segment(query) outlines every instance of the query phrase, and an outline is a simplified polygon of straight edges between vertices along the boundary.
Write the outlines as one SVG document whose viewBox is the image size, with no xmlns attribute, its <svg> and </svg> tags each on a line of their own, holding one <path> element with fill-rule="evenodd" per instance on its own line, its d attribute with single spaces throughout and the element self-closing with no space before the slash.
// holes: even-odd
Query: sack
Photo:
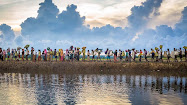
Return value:
<svg viewBox="0 0 187 105">
<path fill-rule="evenodd" d="M 105 51 L 105 54 L 107 54 L 107 51 Z"/>
</svg>

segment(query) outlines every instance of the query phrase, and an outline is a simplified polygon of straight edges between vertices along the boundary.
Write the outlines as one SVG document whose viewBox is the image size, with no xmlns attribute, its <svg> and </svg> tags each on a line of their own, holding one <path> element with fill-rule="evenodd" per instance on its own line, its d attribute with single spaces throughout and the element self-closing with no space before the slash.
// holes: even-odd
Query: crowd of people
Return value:
<svg viewBox="0 0 187 105">
<path fill-rule="evenodd" d="M 165 57 L 167 62 L 171 62 L 171 60 L 169 59 L 173 58 L 174 60 L 174 62 L 185 61 L 187 62 L 187 50 L 186 46 L 183 47 L 184 49 L 181 48 L 177 49 L 175 47 L 173 51 L 170 51 L 168 48 L 167 51 L 162 51 L 162 47 L 163 47 L 161 44 L 160 48 L 155 47 L 155 49 L 151 49 L 151 51 L 150 52 L 145 49 L 143 50 L 135 50 L 135 48 L 122 51 L 121 49 L 113 51 L 108 49 L 105 50 L 103 54 L 102 53 L 103 49 L 96 48 L 95 50 L 94 50 L 89 51 L 88 49 L 86 54 L 86 47 L 82 47 L 82 49 L 81 51 L 79 47 L 74 47 L 72 46 L 64 51 L 63 49 L 58 49 L 60 50 L 55 49 L 53 50 L 48 47 L 48 48 L 43 50 L 43 51 L 40 50 L 36 51 L 32 46 L 30 51 L 28 50 L 29 46 L 30 45 L 26 45 L 23 50 L 20 46 L 19 48 L 10 50 L 10 48 L 7 49 L 7 50 L 0 48 L 0 57 L 1 61 L 11 61 L 13 60 L 18 61 L 22 60 L 23 61 L 29 61 L 29 60 L 34 62 L 39 61 L 60 61 L 62 62 L 67 61 L 71 62 L 76 61 L 80 61 L 81 58 L 83 62 L 84 61 L 103 61 L 101 57 L 102 54 L 103 55 L 103 58 L 107 60 L 105 61 L 111 61 L 115 62 L 120 61 L 124 61 L 129 62 L 136 61 L 137 58 L 139 62 L 142 62 L 142 58 L 143 59 L 147 62 L 151 61 L 154 62 L 163 62 L 163 57 Z M 148 61 L 148 58 L 152 58 L 150 59 Z"/>
</svg>

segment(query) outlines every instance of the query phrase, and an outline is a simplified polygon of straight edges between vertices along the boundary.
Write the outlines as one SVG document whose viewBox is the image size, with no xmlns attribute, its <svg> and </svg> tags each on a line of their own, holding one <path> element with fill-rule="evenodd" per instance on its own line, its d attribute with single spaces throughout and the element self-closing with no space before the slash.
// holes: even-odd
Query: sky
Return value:
<svg viewBox="0 0 187 105">
<path fill-rule="evenodd" d="M 187 31 L 186 33 L 187 27 L 187 7 L 187 0 L 101 0 L 33 0 L 0 0 L 0 45 L 2 46 L 9 47 L 24 46 L 25 44 L 29 44 L 38 48 L 44 48 L 50 46 L 53 48 L 57 47 L 58 48 L 63 47 L 64 49 L 71 45 L 78 46 L 87 46 L 91 48 L 96 48 L 98 47 L 114 49 L 121 48 L 121 49 L 134 48 L 141 49 L 145 48 L 149 49 L 162 44 L 167 48 L 180 47 L 187 45 Z"/>
</svg>

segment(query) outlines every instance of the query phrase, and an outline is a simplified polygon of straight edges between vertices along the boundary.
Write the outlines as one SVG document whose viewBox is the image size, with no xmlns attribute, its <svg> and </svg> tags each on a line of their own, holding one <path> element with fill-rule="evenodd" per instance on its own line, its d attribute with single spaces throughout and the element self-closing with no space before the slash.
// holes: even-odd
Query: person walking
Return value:
<svg viewBox="0 0 187 105">
<path fill-rule="evenodd" d="M 83 59 L 83 61 L 85 61 L 85 57 L 86 53 L 85 55 L 86 51 L 86 47 L 82 47 Z"/>
<path fill-rule="evenodd" d="M 174 61 L 177 62 L 178 62 L 177 55 L 178 57 L 178 53 L 177 49 L 174 48 Z"/>
<path fill-rule="evenodd" d="M 111 59 L 110 58 L 109 49 L 107 47 L 107 50 L 105 52 L 105 56 L 107 57 L 107 61 Z"/>
<path fill-rule="evenodd" d="M 26 61 L 28 61 L 29 51 L 27 47 L 26 50 Z"/>
<path fill-rule="evenodd" d="M 1 47 L 0 49 L 0 58 L 2 62 L 3 60 L 3 52 Z"/>
<path fill-rule="evenodd" d="M 101 52 L 102 51 L 97 48 L 96 51 L 98 55 L 97 56 L 97 62 L 99 58 L 101 63 L 101 57 L 100 56 Z"/>
<path fill-rule="evenodd" d="M 15 62 L 17 60 L 18 54 L 15 48 Z"/>
<path fill-rule="evenodd" d="M 142 50 L 140 50 L 139 57 L 139 58 L 140 63 L 143 55 L 143 54 Z"/>
<path fill-rule="evenodd" d="M 120 63 L 123 59 L 123 51 L 122 53 L 121 49 L 119 49 L 119 53 Z"/>
<path fill-rule="evenodd" d="M 41 52 L 42 51 L 38 50 L 38 61 L 41 61 Z"/>
<path fill-rule="evenodd" d="M 44 49 L 44 61 L 47 61 L 47 51 L 48 50 Z"/>
<path fill-rule="evenodd" d="M 90 53 L 88 49 L 87 54 L 87 60 L 89 63 L 90 59 Z"/>
<path fill-rule="evenodd" d="M 60 50 L 60 54 L 61 60 L 59 61 L 63 61 L 63 49 Z"/>
<path fill-rule="evenodd" d="M 179 52 L 179 56 L 182 63 L 182 56 L 183 58 L 182 53 L 182 49 L 180 47 Z"/>
<path fill-rule="evenodd" d="M 155 53 L 154 49 L 151 49 L 152 62 L 153 62 L 155 57 Z"/>
<path fill-rule="evenodd" d="M 185 47 L 185 59 L 187 63 L 187 49 Z"/>
<path fill-rule="evenodd" d="M 129 53 L 128 60 L 130 63 L 132 58 L 131 51 L 131 50 L 128 50 L 128 55 Z"/>
<path fill-rule="evenodd" d="M 146 49 L 144 49 L 144 55 L 146 62 L 149 62 L 147 58 L 147 54 L 148 54 Z"/>
<path fill-rule="evenodd" d="M 22 49 L 22 61 L 24 61 L 24 49 Z"/>
<path fill-rule="evenodd" d="M 33 61 L 33 56 L 34 52 L 33 54 L 34 49 L 35 48 L 31 47 L 31 61 Z"/>
<path fill-rule="evenodd" d="M 114 62 L 117 62 L 117 50 L 115 50 L 114 55 Z"/>
<path fill-rule="evenodd" d="M 170 62 L 171 54 L 169 49 L 167 49 L 167 62 Z"/>
<path fill-rule="evenodd" d="M 128 59 L 129 54 L 127 49 L 126 51 L 126 55 L 125 53 L 126 57 L 125 59 L 126 59 L 127 62 L 129 58 Z"/>
<path fill-rule="evenodd" d="M 54 55 L 56 62 L 57 60 L 57 53 L 56 55 L 57 52 L 55 48 L 54 50 L 53 57 Z"/>
<path fill-rule="evenodd" d="M 52 63 L 53 59 L 53 52 L 51 48 L 50 53 L 50 60 Z"/>
<path fill-rule="evenodd" d="M 69 51 L 70 50 L 66 49 L 66 61 L 69 61 Z"/>
<path fill-rule="evenodd" d="M 92 61 L 95 61 L 95 53 L 93 49 L 92 52 Z"/>
<path fill-rule="evenodd" d="M 6 61 L 6 52 L 7 51 L 3 50 L 3 61 Z"/>
<path fill-rule="evenodd" d="M 132 49 L 132 58 L 134 62 L 136 57 L 135 49 Z"/>
</svg>

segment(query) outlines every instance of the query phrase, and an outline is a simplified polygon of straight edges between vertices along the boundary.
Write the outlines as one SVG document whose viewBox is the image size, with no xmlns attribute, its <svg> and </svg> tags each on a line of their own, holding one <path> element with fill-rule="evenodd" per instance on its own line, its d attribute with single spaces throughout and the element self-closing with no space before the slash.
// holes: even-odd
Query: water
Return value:
<svg viewBox="0 0 187 105">
<path fill-rule="evenodd" d="M 24 105 L 28 104 L 33 105 L 40 104 L 51 104 L 66 105 L 64 104 L 72 105 L 76 104 L 91 105 L 125 105 L 133 104 L 138 105 L 147 105 L 152 104 L 157 105 L 180 105 L 187 104 L 187 78 L 183 77 L 167 77 L 139 75 L 76 75 L 54 74 L 47 75 L 37 74 L 31 74 L 7 73 L 0 74 L 0 105 Z"/>
</svg>

